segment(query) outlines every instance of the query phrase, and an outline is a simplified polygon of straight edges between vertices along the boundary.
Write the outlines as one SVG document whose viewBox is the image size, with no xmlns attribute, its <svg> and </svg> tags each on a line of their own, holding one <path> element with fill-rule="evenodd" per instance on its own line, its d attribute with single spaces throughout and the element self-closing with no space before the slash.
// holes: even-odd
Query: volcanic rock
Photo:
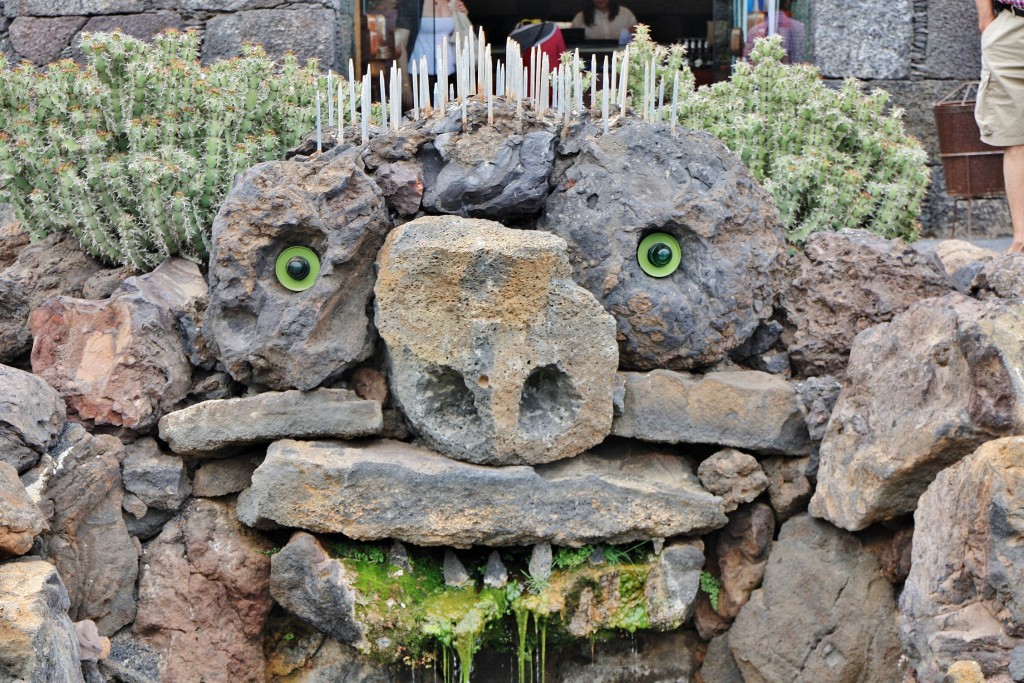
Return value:
<svg viewBox="0 0 1024 683">
<path fill-rule="evenodd" d="M 233 458 L 203 462 L 193 475 L 192 492 L 194 496 L 203 497 L 217 497 L 239 492 L 250 486 L 252 474 L 262 461 L 262 454 L 258 455 L 243 455 Z"/>
<path fill-rule="evenodd" d="M 591 291 L 616 319 L 621 365 L 625 369 L 644 370 L 657 368 L 688 369 L 712 365 L 749 338 L 761 322 L 771 317 L 775 300 L 783 285 L 786 248 L 778 215 L 768 195 L 733 154 L 709 134 L 683 130 L 672 136 L 667 129 L 630 119 L 607 134 L 579 139 L 580 152 L 551 180 L 556 189 L 548 196 L 538 227 L 566 239 L 576 281 Z M 638 263 L 638 246 L 645 237 L 655 232 L 672 235 L 682 249 L 679 268 L 666 277 L 647 276 Z"/>
<path fill-rule="evenodd" d="M 35 465 L 39 459 L 55 442 L 63 429 L 66 419 L 66 407 L 59 394 L 43 380 L 29 373 L 4 365 L 0 365 L 0 419 L 0 461 L 14 466 L 19 473 L 23 473 Z"/>
<path fill-rule="evenodd" d="M 811 458 L 788 458 L 775 456 L 760 461 L 760 465 L 768 478 L 768 493 L 772 508 L 780 520 L 785 520 L 804 510 L 814 491 L 814 487 L 806 474 Z"/>
<path fill-rule="evenodd" d="M 831 374 L 842 378 L 854 337 L 860 332 L 876 324 L 887 322 L 916 301 L 947 294 L 952 288 L 941 263 L 933 252 L 920 252 L 898 240 L 891 240 L 864 230 L 843 230 L 838 232 L 819 232 L 808 237 L 802 249 L 791 258 L 789 266 L 789 286 L 780 298 L 786 321 L 784 338 L 794 369 L 803 376 Z"/>
<path fill-rule="evenodd" d="M 821 446 L 817 489 L 810 503 L 810 512 L 848 530 L 860 530 L 875 522 L 890 519 L 914 511 L 918 499 L 939 471 L 954 463 L 986 441 L 1024 430 L 1024 383 L 1018 369 L 1024 366 L 1024 303 L 995 300 L 983 303 L 955 293 L 941 298 L 918 302 L 888 323 L 871 328 L 857 337 L 851 354 L 846 383 L 839 398 Z"/>
<path fill-rule="evenodd" d="M 378 257 L 380 270 L 376 287 L 376 325 L 387 346 L 392 394 L 412 426 L 430 447 L 459 460 L 491 465 L 536 464 L 569 457 L 601 442 L 610 430 L 617 354 L 614 342 L 614 321 L 587 291 L 573 283 L 563 241 L 546 233 L 508 229 L 487 221 L 449 217 L 423 217 L 394 230 Z"/>
<path fill-rule="evenodd" d="M 239 519 L 251 526 L 283 525 L 320 533 L 340 533 L 359 540 L 392 538 L 419 545 L 446 545 L 455 547 L 525 545 L 547 540 L 554 544 L 574 546 L 599 542 L 619 543 L 700 533 L 723 526 L 727 521 L 721 510 L 721 500 L 702 490 L 685 462 L 676 457 L 638 448 L 631 451 L 610 444 L 565 461 L 537 467 L 514 466 L 497 468 L 462 463 L 401 442 L 301 442 L 285 440 L 272 444 L 263 464 L 254 473 L 252 487 L 239 496 Z"/>
<path fill-rule="evenodd" d="M 768 479 L 754 457 L 735 449 L 729 448 L 717 452 L 700 463 L 697 473 L 703 487 L 714 494 L 722 497 L 724 511 L 728 513 L 734 510 L 742 503 L 750 502 L 768 487 Z"/>
<path fill-rule="evenodd" d="M 269 162 L 257 165 L 242 175 L 224 201 L 213 226 L 213 245 L 209 271 L 210 297 L 204 328 L 219 348 L 219 357 L 233 377 L 242 383 L 276 389 L 311 389 L 337 376 L 372 354 L 375 338 L 367 311 L 374 285 L 374 259 L 391 224 L 383 198 L 375 182 L 356 166 L 352 155 L 338 150 L 306 162 Z M 321 267 L 310 288 L 293 292 L 282 285 L 275 273 L 277 261 L 286 248 L 305 247 L 315 252 Z"/>
<path fill-rule="evenodd" d="M 147 507 L 172 512 L 178 509 L 191 492 L 191 488 L 184 462 L 181 457 L 162 453 L 155 439 L 145 438 L 125 447 L 127 454 L 122 466 L 122 476 L 125 488 L 139 498 Z"/>
<path fill-rule="evenodd" d="M 31 549 L 34 539 L 47 526 L 39 509 L 27 493 L 14 467 L 0 460 L 0 558 L 23 555 Z"/>
<path fill-rule="evenodd" d="M 722 445 L 765 453 L 804 455 L 812 450 L 807 428 L 793 387 L 780 377 L 756 371 L 714 372 L 702 376 L 666 370 L 655 370 L 648 373 L 619 373 L 626 383 L 622 414 L 615 417 L 612 429 L 614 435 L 662 443 L 698 443 Z"/>
</svg>

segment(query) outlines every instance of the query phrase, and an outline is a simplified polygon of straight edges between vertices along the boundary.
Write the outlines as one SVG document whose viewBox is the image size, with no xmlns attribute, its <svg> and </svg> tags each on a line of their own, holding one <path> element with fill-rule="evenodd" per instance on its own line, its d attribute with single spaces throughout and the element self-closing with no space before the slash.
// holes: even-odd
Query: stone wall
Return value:
<svg viewBox="0 0 1024 683">
<path fill-rule="evenodd" d="M 143 40 L 169 28 L 198 30 L 203 36 L 202 58 L 204 62 L 239 55 L 244 42 L 262 43 L 271 56 L 278 57 L 290 49 L 303 59 L 316 56 L 324 66 L 339 70 L 353 53 L 353 3 L 349 0 L 64 0 L 5 0 L 0 3 L 0 51 L 11 61 L 27 60 L 40 65 L 62 58 L 77 56 L 81 33 L 118 30 Z"/>
<path fill-rule="evenodd" d="M 884 88 L 891 94 L 894 104 L 905 109 L 907 129 L 922 142 L 929 153 L 932 183 L 921 217 L 924 234 L 942 237 L 974 235 L 989 236 L 1010 234 L 1012 230 L 1006 201 L 1002 198 L 956 201 L 948 196 L 938 146 L 938 139 L 932 106 L 962 82 L 979 80 L 981 67 L 980 40 L 974 3 L 967 0 L 812 0 L 810 11 L 810 33 L 815 63 L 825 78 L 839 83 L 841 79 L 852 77 L 864 80 L 868 87 Z"/>
</svg>

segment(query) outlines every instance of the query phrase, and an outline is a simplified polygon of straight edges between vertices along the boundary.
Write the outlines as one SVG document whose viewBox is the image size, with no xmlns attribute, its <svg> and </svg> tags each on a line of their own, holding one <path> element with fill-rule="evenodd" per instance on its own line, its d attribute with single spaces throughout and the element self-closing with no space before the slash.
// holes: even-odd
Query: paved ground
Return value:
<svg viewBox="0 0 1024 683">
<path fill-rule="evenodd" d="M 974 238 L 966 240 L 978 246 L 989 249 L 1001 254 L 1008 248 L 1012 240 L 1009 236 L 997 238 Z M 931 248 L 941 240 L 928 238 L 926 239 L 921 239 L 914 243 L 914 246 L 922 249 Z"/>
</svg>

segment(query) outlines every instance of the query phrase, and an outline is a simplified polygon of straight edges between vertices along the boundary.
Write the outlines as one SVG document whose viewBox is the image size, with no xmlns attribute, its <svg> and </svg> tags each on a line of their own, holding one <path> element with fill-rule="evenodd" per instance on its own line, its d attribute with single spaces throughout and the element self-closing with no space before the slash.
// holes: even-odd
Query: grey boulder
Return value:
<svg viewBox="0 0 1024 683">
<path fill-rule="evenodd" d="M 181 457 L 162 453 L 155 439 L 151 438 L 143 438 L 124 448 L 127 454 L 122 465 L 122 477 L 125 489 L 135 495 L 149 508 L 172 512 L 178 509 L 192 491 L 184 461 Z"/>
<path fill-rule="evenodd" d="M 0 417 L 0 461 L 12 465 L 20 474 L 30 469 L 55 442 L 63 429 L 66 418 L 66 408 L 63 400 L 58 393 L 43 380 L 27 372 L 4 365 L 0 365 Z"/>
<path fill-rule="evenodd" d="M 393 538 L 418 545 L 448 545 L 453 547 L 523 545 L 549 541 L 553 544 L 573 546 L 599 542 L 618 543 L 701 533 L 726 524 L 719 499 L 702 490 L 686 464 L 677 457 L 638 448 L 631 451 L 609 445 L 566 461 L 540 466 L 486 467 L 459 462 L 405 443 L 389 441 L 352 442 L 303 442 L 284 440 L 271 445 L 264 463 L 254 473 L 252 487 L 240 494 L 238 512 L 243 523 L 259 527 L 281 525 L 321 533 L 339 533 L 362 540 Z"/>
<path fill-rule="evenodd" d="M 668 130 L 629 118 L 608 134 L 577 139 L 579 150 L 552 179 L 553 187 L 537 227 L 565 238 L 576 279 L 615 316 L 622 368 L 637 370 L 658 368 L 689 369 L 713 365 L 749 338 L 761 322 L 771 317 L 775 299 L 782 288 L 786 248 L 778 215 L 769 197 L 734 155 L 711 135 L 684 130 L 673 136 Z M 665 277 L 651 277 L 638 264 L 638 249 L 642 240 L 651 233 L 667 233 L 677 241 L 682 252 L 679 268 Z"/>
</svg>

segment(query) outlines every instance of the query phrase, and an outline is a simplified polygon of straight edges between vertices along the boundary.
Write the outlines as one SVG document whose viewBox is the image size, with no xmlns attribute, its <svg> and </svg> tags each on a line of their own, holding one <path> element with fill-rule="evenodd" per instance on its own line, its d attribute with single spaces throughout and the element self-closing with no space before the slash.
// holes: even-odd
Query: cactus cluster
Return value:
<svg viewBox="0 0 1024 683">
<path fill-rule="evenodd" d="M 904 133 L 902 109 L 889 107 L 888 94 L 880 89 L 865 95 L 856 81 L 848 79 L 841 88 L 828 88 L 813 65 L 783 65 L 784 52 L 779 36 L 757 41 L 750 63 L 736 64 L 731 79 L 705 88 L 693 88 L 693 77 L 681 78 L 677 117 L 681 125 L 713 134 L 740 157 L 752 174 L 772 194 L 791 242 L 800 243 L 812 232 L 860 227 L 888 237 L 916 238 L 919 231 L 918 215 L 929 181 L 926 153 L 918 141 Z M 654 55 L 664 71 L 675 67 L 681 59 L 682 47 L 664 48 L 651 44 L 646 33 L 638 31 L 635 45 L 638 54 Z M 642 101 L 643 61 L 632 65 L 630 83 L 634 102 Z M 670 116 L 667 106 L 661 115 Z"/>
<path fill-rule="evenodd" d="M 286 57 L 279 68 L 257 47 L 248 45 L 242 57 L 202 68 L 198 60 L 198 35 L 170 31 L 148 44 L 118 33 L 85 35 L 82 42 L 86 66 L 63 60 L 40 74 L 26 64 L 9 70 L 0 55 L 0 201 L 8 202 L 35 239 L 57 232 L 73 232 L 86 251 L 104 261 L 148 270 L 173 254 L 204 262 L 213 218 L 235 175 L 251 163 L 279 157 L 314 126 L 314 97 L 322 79 L 313 62 L 301 67 L 293 57 Z"/>
</svg>

